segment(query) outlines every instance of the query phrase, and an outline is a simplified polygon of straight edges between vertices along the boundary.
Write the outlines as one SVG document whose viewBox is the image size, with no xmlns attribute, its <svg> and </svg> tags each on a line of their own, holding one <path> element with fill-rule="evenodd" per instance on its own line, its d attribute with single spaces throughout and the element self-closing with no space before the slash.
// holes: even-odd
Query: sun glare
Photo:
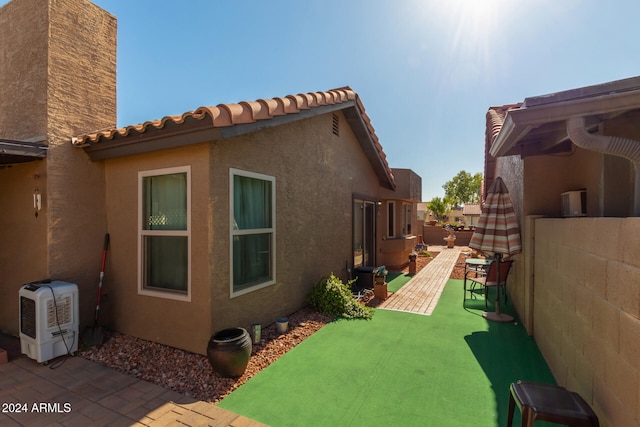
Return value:
<svg viewBox="0 0 640 427">
<path fill-rule="evenodd" d="M 417 0 L 413 3 L 418 18 L 422 23 L 428 43 L 433 43 L 435 35 L 439 47 L 438 64 L 443 77 L 449 80 L 457 80 L 457 78 L 472 79 L 487 71 L 490 67 L 492 61 L 500 52 L 507 34 L 508 20 L 513 12 L 515 0 Z"/>
<path fill-rule="evenodd" d="M 455 35 L 453 41 L 455 49 L 477 49 L 486 46 L 495 36 L 500 27 L 499 22 L 500 16 L 504 15 L 504 8 L 507 2 L 500 0 L 447 0 L 439 3 L 443 8 L 443 12 L 450 29 L 455 31 Z"/>
</svg>

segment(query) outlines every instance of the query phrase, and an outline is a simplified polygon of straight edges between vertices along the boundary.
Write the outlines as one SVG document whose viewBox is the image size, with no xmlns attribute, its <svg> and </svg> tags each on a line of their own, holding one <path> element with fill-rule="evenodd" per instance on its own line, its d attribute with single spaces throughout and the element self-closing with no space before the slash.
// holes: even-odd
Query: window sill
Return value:
<svg viewBox="0 0 640 427">
<path fill-rule="evenodd" d="M 414 239 L 417 237 L 414 235 L 402 235 L 404 236 L 385 237 L 384 236 L 383 240 L 387 240 L 391 241 L 396 240 L 409 240 Z"/>
<path fill-rule="evenodd" d="M 237 291 L 234 292 L 232 288 L 230 295 L 230 298 L 233 298 L 241 296 L 267 287 L 276 284 L 276 280 L 269 280 L 271 281 L 263 282 L 265 283 L 255 285 L 248 288 Z"/>
<path fill-rule="evenodd" d="M 168 299 L 177 300 L 175 301 L 191 302 L 191 297 L 190 293 L 185 293 L 187 294 L 182 293 L 170 292 L 169 291 L 165 292 L 159 290 L 143 289 L 138 289 L 138 295 L 148 296 L 153 297 Z"/>
</svg>

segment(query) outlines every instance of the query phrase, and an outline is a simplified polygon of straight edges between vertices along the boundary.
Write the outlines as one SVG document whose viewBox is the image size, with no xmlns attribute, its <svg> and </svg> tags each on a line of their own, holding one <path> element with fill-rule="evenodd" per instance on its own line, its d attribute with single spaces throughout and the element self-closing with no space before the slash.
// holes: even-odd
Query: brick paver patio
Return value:
<svg viewBox="0 0 640 427">
<path fill-rule="evenodd" d="M 4 410 L 0 414 L 0 425 L 5 426 L 105 426 L 237 426 L 256 427 L 265 425 L 205 402 L 199 401 L 142 380 L 129 376 L 80 357 L 70 357 L 55 370 L 22 356 L 0 366 L 0 402 Z"/>
</svg>

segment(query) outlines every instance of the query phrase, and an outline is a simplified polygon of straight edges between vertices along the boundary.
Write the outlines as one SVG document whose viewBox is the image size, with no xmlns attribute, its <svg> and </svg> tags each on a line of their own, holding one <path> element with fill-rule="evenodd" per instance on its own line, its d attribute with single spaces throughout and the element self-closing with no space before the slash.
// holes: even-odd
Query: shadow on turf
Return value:
<svg viewBox="0 0 640 427">
<path fill-rule="evenodd" d="M 475 331 L 464 337 L 465 341 L 489 380 L 496 400 L 495 405 L 499 426 L 506 425 L 507 418 L 510 384 L 518 380 L 550 383 L 555 385 L 555 380 L 546 366 L 534 340 L 519 323 L 518 317 L 510 303 L 504 305 L 503 312 L 514 316 L 514 321 L 505 323 L 495 322 L 487 320 L 488 330 Z M 463 305 L 464 310 L 482 318 L 484 311 L 494 311 L 494 301 L 489 301 L 486 307 L 484 297 L 465 299 Z M 520 413 L 516 410 L 514 416 L 514 425 L 520 425 Z M 543 426 L 549 423 L 538 423 Z M 547 369 L 539 369 L 542 365 Z"/>
</svg>

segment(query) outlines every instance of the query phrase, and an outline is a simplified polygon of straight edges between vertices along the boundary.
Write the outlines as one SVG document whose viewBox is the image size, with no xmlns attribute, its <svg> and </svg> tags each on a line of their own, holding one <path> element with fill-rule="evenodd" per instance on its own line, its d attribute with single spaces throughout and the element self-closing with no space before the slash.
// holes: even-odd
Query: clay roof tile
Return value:
<svg viewBox="0 0 640 427">
<path fill-rule="evenodd" d="M 264 106 L 269 116 L 273 116 L 278 115 L 276 112 L 278 109 L 279 104 L 278 103 L 275 99 L 260 99 L 256 102 L 258 102 Z"/>
<path fill-rule="evenodd" d="M 111 140 L 157 132 L 170 127 L 178 126 L 186 122 L 203 121 L 205 125 L 208 120 L 210 126 L 216 128 L 246 124 L 290 114 L 300 113 L 301 110 L 307 110 L 320 106 L 339 104 L 350 101 L 354 101 L 384 168 L 392 183 L 394 178 L 374 129 L 361 101 L 355 92 L 350 87 L 346 86 L 324 92 L 313 92 L 276 98 L 240 102 L 236 104 L 220 104 L 216 106 L 203 106 L 179 115 L 166 116 L 159 120 L 152 120 L 139 124 L 118 128 L 111 128 L 86 133 L 77 137 L 72 138 L 73 144 L 78 146 L 99 145 Z"/>
<path fill-rule="evenodd" d="M 249 110 L 254 121 L 269 119 L 270 117 L 267 106 L 259 102 L 255 101 L 249 102 L 240 102 L 240 105 L 242 105 Z"/>
</svg>

